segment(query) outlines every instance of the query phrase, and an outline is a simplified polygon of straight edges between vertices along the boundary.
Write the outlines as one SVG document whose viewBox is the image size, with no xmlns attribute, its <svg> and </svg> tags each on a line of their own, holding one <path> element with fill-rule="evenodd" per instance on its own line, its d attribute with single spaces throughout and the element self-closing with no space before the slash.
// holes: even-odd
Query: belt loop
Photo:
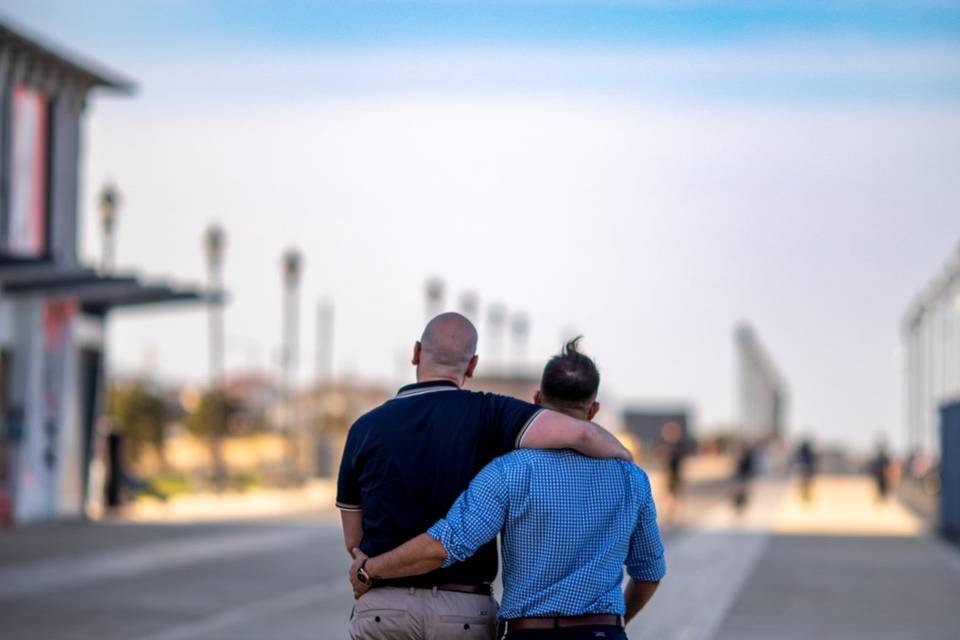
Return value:
<svg viewBox="0 0 960 640">
<path fill-rule="evenodd" d="M 559 617 L 554 617 L 553 620 L 554 624 L 553 628 L 555 629 L 559 629 L 560 628 Z"/>
<path fill-rule="evenodd" d="M 432 594 L 434 597 L 437 597 L 438 593 L 438 587 L 436 586 L 434 586 L 431 588 Z"/>
<path fill-rule="evenodd" d="M 408 592 L 411 596 L 416 594 L 415 593 L 416 589 L 413 587 L 409 587 L 408 590 Z"/>
</svg>

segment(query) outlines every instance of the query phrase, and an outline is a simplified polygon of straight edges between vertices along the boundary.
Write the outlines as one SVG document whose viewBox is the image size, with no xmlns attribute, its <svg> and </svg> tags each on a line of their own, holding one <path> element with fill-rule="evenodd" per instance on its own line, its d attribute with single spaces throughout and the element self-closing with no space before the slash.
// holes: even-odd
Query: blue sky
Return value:
<svg viewBox="0 0 960 640">
<path fill-rule="evenodd" d="M 836 36 L 883 39 L 956 41 L 960 34 L 960 6 L 955 2 L 895 1 L 857 1 L 685 2 L 603 1 L 594 2 L 519 0 L 513 2 L 452 0 L 421 2 L 359 0 L 338 2 L 306 1 L 268 2 L 264 0 L 144 0 L 132 2 L 122 0 L 69 3 L 42 1 L 9 2 L 7 11 L 37 20 L 68 19 L 77 30 L 96 29 L 121 45 L 136 43 L 143 37 L 161 33 L 173 43 L 195 42 L 210 44 L 244 42 L 261 44 L 367 46 L 390 44 L 505 44 L 528 43 L 561 45 L 624 44 L 686 45 L 704 43 L 727 43 L 792 36 Z"/>
<path fill-rule="evenodd" d="M 600 362 L 610 422 L 620 406 L 652 399 L 689 402 L 701 427 L 727 424 L 735 417 L 732 330 L 737 320 L 750 319 L 791 385 L 791 425 L 826 440 L 868 445 L 880 429 L 896 440 L 901 430 L 899 320 L 910 299 L 943 263 L 960 238 L 960 2 L 407 2 L 92 1 L 2 0 L 2 11 L 24 26 L 134 78 L 140 87 L 133 99 L 98 94 L 90 103 L 84 158 L 84 252 L 92 262 L 100 252 L 93 196 L 106 179 L 116 180 L 124 196 L 117 241 L 119 264 L 188 281 L 202 278 L 201 233 L 214 218 L 228 226 L 227 366 L 275 368 L 279 331 L 278 255 L 290 244 L 305 250 L 303 378 L 312 374 L 312 310 L 320 296 L 332 296 L 337 308 L 336 370 L 396 383 L 410 378 L 407 351 L 422 322 L 421 287 L 427 276 L 443 273 L 454 296 L 468 288 L 532 319 L 529 365 L 541 363 L 572 329 L 586 334 L 585 348 Z M 110 330 L 112 367 L 202 381 L 206 338 L 202 310 L 118 313 Z M 481 367 L 492 355 L 481 324 Z"/>
<path fill-rule="evenodd" d="M 133 72 L 163 61 L 201 61 L 212 56 L 237 57 L 239 65 L 250 56 L 268 57 L 282 53 L 294 59 L 323 54 L 359 55 L 365 52 L 411 52 L 516 51 L 521 63 L 477 64 L 442 73 L 430 67 L 391 78 L 346 64 L 344 73 L 328 72 L 311 85 L 309 76 L 297 76 L 300 91 L 319 85 L 325 90 L 400 90 L 412 87 L 492 88 L 496 86 L 617 92 L 634 91 L 685 96 L 700 94 L 717 99 L 955 101 L 960 99 L 960 74 L 955 59 L 960 56 L 960 2 L 886 1 L 798 2 L 582 2 L 560 1 L 474 2 L 470 1 L 402 2 L 368 1 L 332 2 L 310 1 L 283 2 L 211 0 L 93 1 L 80 3 L 45 0 L 6 0 L 5 12 L 105 60 L 126 59 Z M 737 56 L 727 68 L 672 67 L 665 73 L 644 67 L 642 59 L 634 68 L 588 64 L 600 52 L 661 54 L 696 52 L 708 59 Z M 525 66 L 521 54 L 546 51 L 587 58 L 578 70 Z M 885 74 L 863 68 L 877 54 L 877 67 L 911 52 L 921 58 L 887 66 Z M 859 66 L 851 72 L 844 64 L 852 59 Z M 180 65 L 180 74 L 189 77 L 191 70 Z"/>
</svg>

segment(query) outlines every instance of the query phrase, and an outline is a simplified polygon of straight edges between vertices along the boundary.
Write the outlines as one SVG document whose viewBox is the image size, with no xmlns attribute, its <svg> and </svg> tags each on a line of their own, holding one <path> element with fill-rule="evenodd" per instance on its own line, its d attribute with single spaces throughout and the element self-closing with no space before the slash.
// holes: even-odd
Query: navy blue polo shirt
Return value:
<svg viewBox="0 0 960 640">
<path fill-rule="evenodd" d="M 451 382 L 433 381 L 403 386 L 396 397 L 359 418 L 349 431 L 339 472 L 336 505 L 342 510 L 362 511 L 363 535 L 361 550 L 371 556 L 382 554 L 423 533 L 444 515 L 478 472 L 492 460 L 515 449 L 541 409 L 534 405 L 506 396 L 463 390 Z M 422 576 L 390 581 L 394 584 L 427 587 L 446 583 L 465 584 L 490 583 L 495 579 L 498 565 L 496 543 L 492 541 L 467 560 Z"/>
</svg>

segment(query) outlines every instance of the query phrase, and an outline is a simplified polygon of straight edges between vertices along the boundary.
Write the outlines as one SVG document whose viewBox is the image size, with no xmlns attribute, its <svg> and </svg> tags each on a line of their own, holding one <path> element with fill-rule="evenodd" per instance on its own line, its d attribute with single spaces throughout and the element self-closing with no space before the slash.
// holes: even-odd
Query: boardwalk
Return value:
<svg viewBox="0 0 960 640">
<path fill-rule="evenodd" d="M 960 553 L 924 533 L 921 523 L 895 502 L 875 504 L 870 483 L 864 478 L 836 477 L 817 482 L 812 503 L 803 504 L 795 487 L 786 482 L 765 481 L 755 489 L 749 510 L 738 518 L 727 505 L 719 505 L 704 515 L 699 525 L 668 545 L 669 578 L 642 616 L 629 629 L 631 637 L 676 640 L 734 640 L 810 638 L 955 638 L 960 625 Z"/>
<path fill-rule="evenodd" d="M 960 553 L 925 534 L 919 523 L 896 503 L 876 507 L 867 481 L 857 478 L 829 478 L 818 483 L 812 506 L 801 503 L 794 488 L 785 481 L 768 480 L 757 486 L 746 514 L 737 518 L 725 502 L 706 503 L 695 524 L 667 538 L 669 577 L 642 616 L 629 627 L 631 637 L 673 640 L 786 638 L 955 638 L 960 619 Z M 241 640 L 343 638 L 351 601 L 343 575 L 347 564 L 336 521 L 328 514 L 310 517 L 198 525 L 114 525 L 45 527 L 0 533 L 0 616 L 3 638 L 44 640 L 138 638 L 149 640 L 188 640 L 206 638 Z"/>
</svg>

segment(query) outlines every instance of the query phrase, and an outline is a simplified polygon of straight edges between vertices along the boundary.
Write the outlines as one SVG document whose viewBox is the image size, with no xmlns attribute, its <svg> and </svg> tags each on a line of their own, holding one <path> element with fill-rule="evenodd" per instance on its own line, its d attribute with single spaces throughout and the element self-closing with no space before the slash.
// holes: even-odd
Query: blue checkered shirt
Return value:
<svg viewBox="0 0 960 640">
<path fill-rule="evenodd" d="M 625 614 L 625 604 L 621 590 L 624 564 L 630 577 L 643 581 L 659 581 L 665 573 L 664 557 L 649 480 L 644 472 L 634 464 L 619 460 L 589 458 L 574 452 L 521 449 L 496 459 L 482 469 L 444 517 L 429 529 L 427 533 L 444 545 L 447 555 L 444 567 L 465 559 L 503 530 L 502 547 L 504 592 L 499 615 L 500 620 L 524 617 L 594 614 Z"/>
</svg>

